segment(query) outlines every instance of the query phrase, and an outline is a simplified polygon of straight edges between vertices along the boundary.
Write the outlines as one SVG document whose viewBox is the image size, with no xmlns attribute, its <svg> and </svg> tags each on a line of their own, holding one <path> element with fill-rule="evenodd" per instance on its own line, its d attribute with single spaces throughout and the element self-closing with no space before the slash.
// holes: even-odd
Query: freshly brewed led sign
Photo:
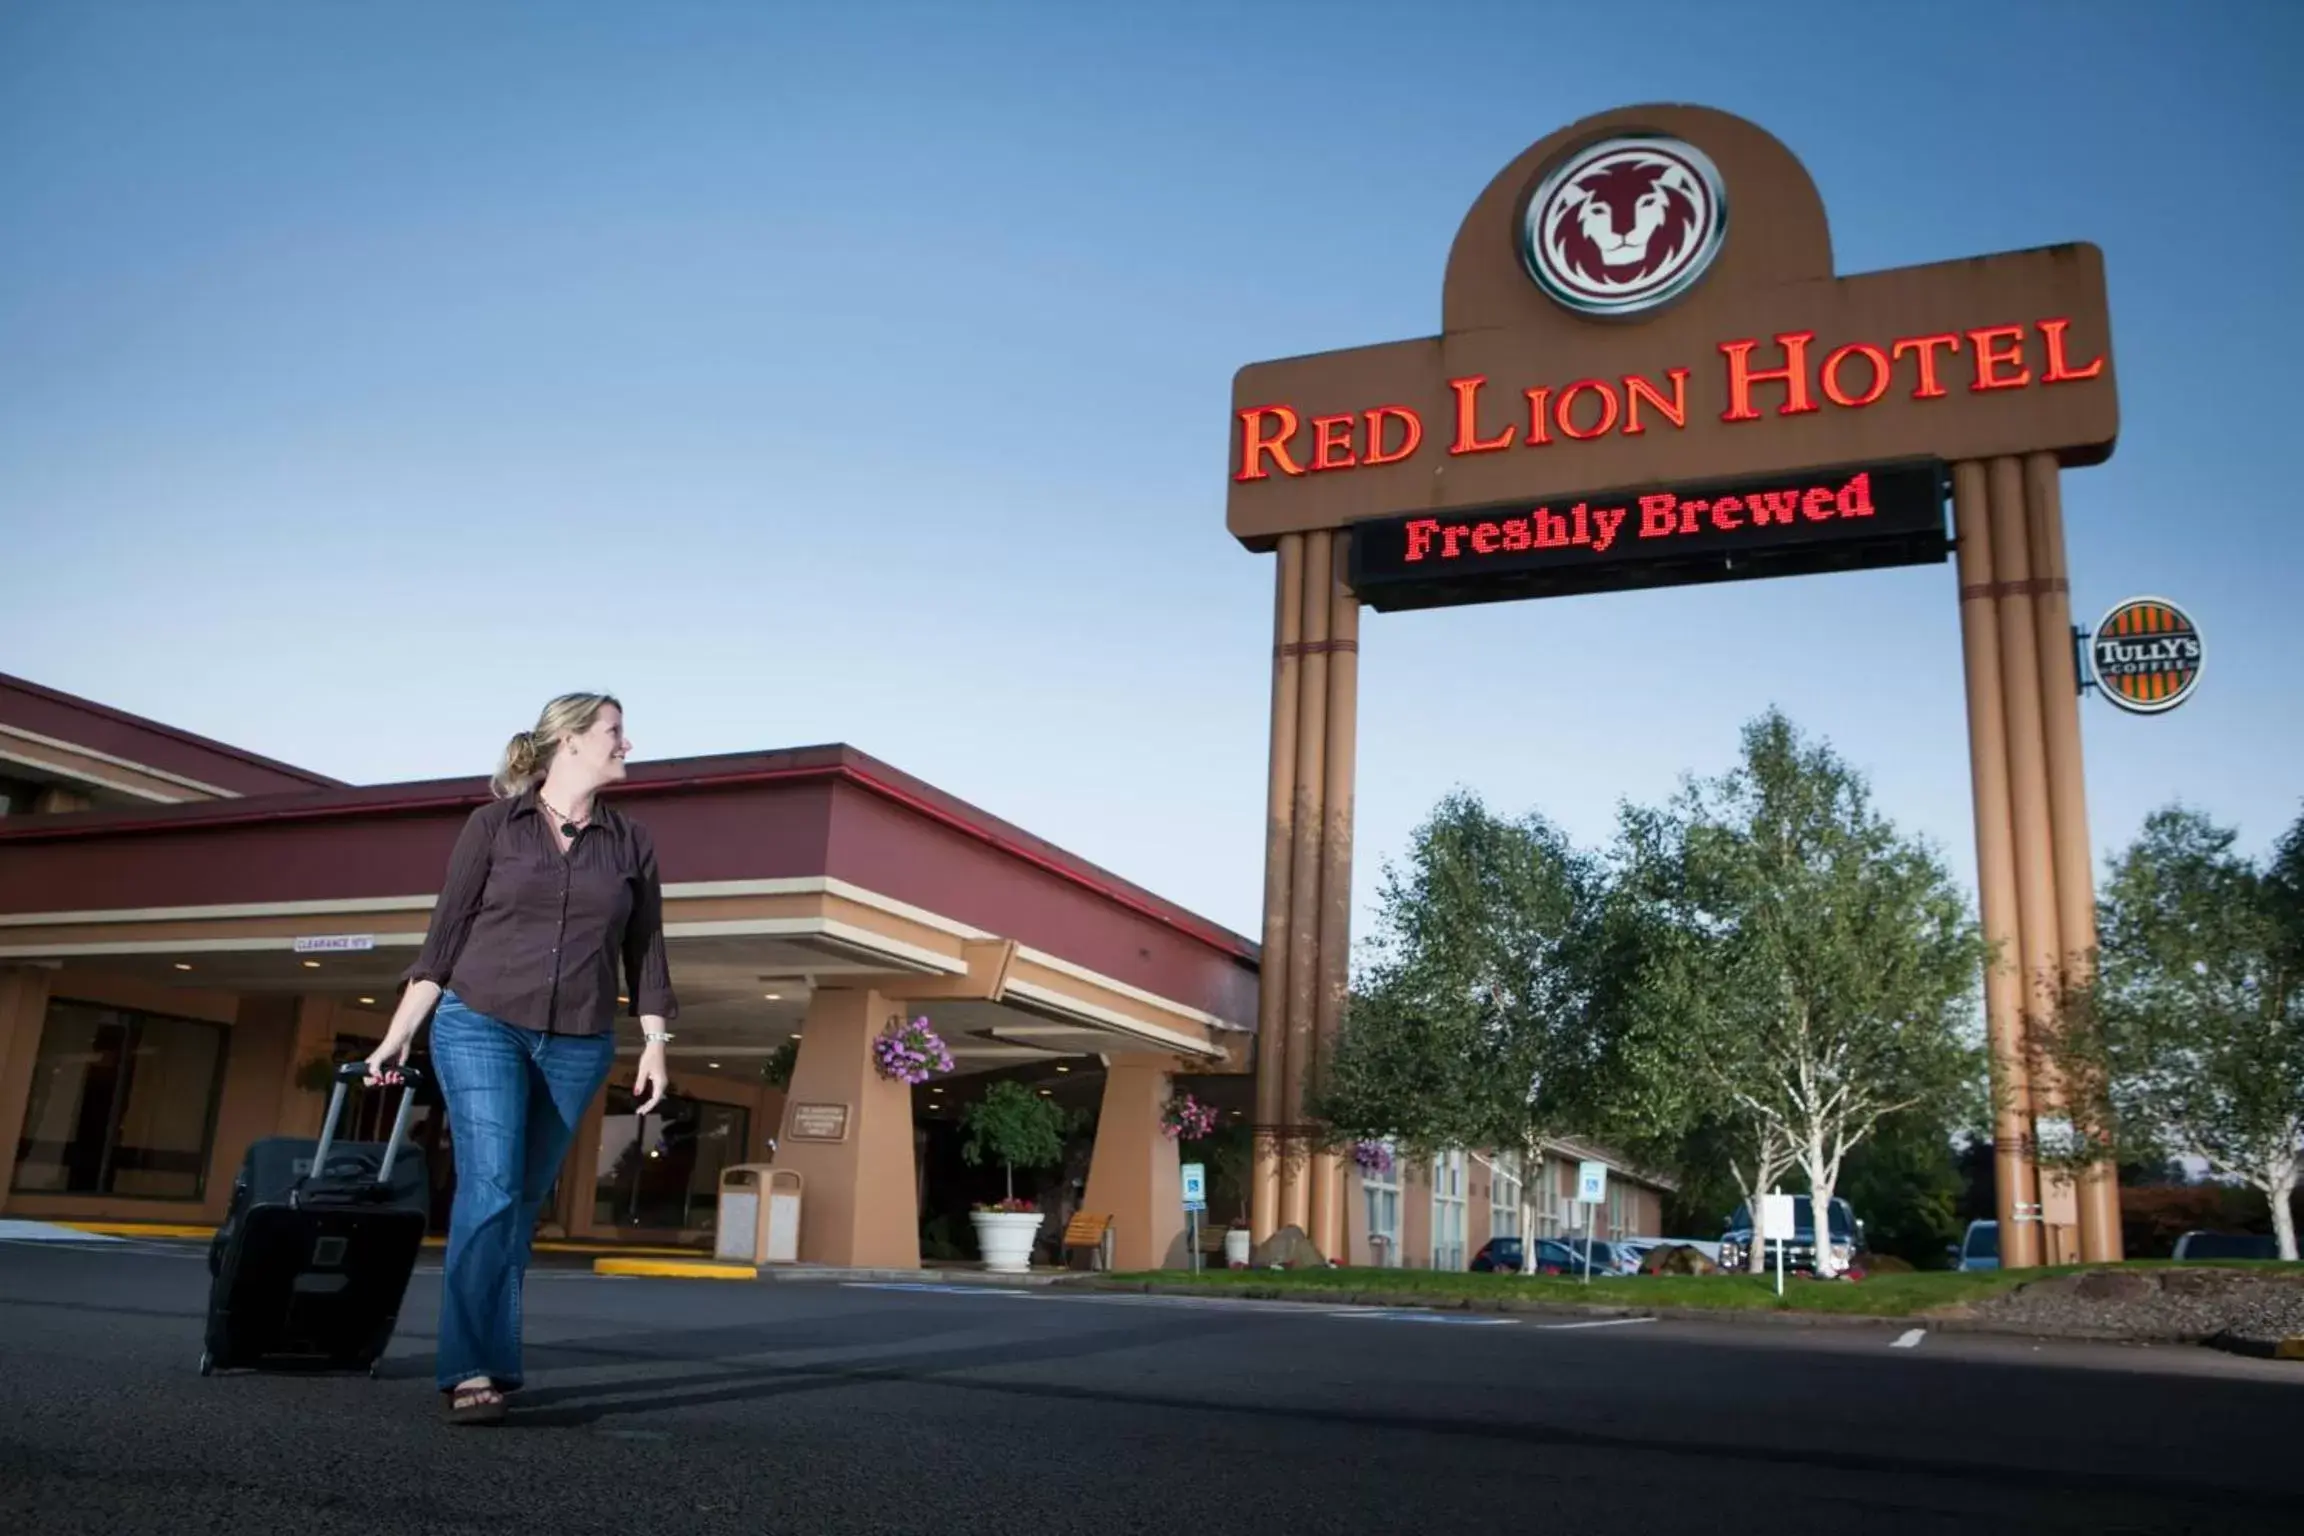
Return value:
<svg viewBox="0 0 2304 1536">
<path fill-rule="evenodd" d="M 1944 470 L 1934 462 L 1905 462 L 1704 485 L 1637 489 L 1525 504 L 1361 523 L 1352 528 L 1351 583 L 1364 602 L 1380 611 L 1650 586 L 1940 562 L 1946 559 Z"/>
</svg>

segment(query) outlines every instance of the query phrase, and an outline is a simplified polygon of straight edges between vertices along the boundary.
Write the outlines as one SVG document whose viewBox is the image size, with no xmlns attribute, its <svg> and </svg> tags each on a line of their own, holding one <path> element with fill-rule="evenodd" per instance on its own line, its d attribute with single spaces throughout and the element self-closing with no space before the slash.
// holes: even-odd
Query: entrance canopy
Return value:
<svg viewBox="0 0 2304 1536">
<path fill-rule="evenodd" d="M 1249 1069 L 1257 954 L 1252 943 L 845 746 L 638 764 L 612 800 L 651 831 L 665 883 L 667 945 L 682 1009 L 674 1055 L 729 1063 L 770 1054 L 799 1032 L 813 996 L 825 988 L 867 988 L 932 1018 L 965 1073 L 1056 1056 L 1157 1054 L 1215 1072 Z M 484 780 L 459 780 L 355 789 L 334 788 L 0 822 L 0 964 L 120 977 L 176 988 L 237 993 L 334 994 L 384 1009 L 420 945 L 460 825 L 488 795 Z"/>
</svg>

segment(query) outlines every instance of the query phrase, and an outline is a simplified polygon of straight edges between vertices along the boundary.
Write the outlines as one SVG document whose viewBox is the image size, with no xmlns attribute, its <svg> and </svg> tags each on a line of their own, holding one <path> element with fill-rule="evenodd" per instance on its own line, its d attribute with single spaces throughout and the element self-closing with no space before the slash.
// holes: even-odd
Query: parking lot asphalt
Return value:
<svg viewBox="0 0 2304 1536">
<path fill-rule="evenodd" d="M 1877 1531 L 2286 1531 L 2304 1530 L 2304 1366 L 2215 1355 L 1882 1328 L 1793 1329 L 1682 1322 L 1587 1322 L 894 1282 L 730 1285 L 539 1270 L 527 1294 L 530 1384 L 503 1428 L 449 1429 L 430 1383 L 438 1254 L 421 1263 L 383 1379 L 195 1373 L 207 1277 L 199 1244 L 0 1243 L 0 1529 L 32 1536 L 109 1532 L 439 1532 L 510 1528 L 576 1532 L 1329 1532 L 1782 1526 Z"/>
</svg>

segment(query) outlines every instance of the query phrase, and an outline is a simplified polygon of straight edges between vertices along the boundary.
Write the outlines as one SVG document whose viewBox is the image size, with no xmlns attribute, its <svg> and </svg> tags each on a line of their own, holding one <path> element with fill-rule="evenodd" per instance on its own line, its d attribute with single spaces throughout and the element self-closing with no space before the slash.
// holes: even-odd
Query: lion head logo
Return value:
<svg viewBox="0 0 2304 1536">
<path fill-rule="evenodd" d="M 1572 156 L 1545 177 L 1527 206 L 1523 235 L 1524 254 L 1532 276 L 1556 301 L 1594 315 L 1626 315 L 1660 305 L 1692 286 L 1715 258 L 1725 232 L 1725 201 L 1717 171 L 1701 152 L 1676 139 L 1642 137 L 1611 139 Z"/>
</svg>

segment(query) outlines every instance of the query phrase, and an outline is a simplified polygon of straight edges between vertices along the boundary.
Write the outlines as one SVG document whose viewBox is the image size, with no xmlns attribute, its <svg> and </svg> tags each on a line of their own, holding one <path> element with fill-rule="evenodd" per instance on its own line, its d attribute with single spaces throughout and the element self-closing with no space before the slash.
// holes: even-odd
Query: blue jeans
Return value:
<svg viewBox="0 0 2304 1536">
<path fill-rule="evenodd" d="M 481 1375 L 508 1391 L 521 1384 L 521 1299 L 531 1240 L 544 1198 L 553 1185 L 577 1127 L 606 1078 L 614 1053 L 614 1037 L 552 1035 L 511 1026 L 467 1007 L 451 992 L 444 992 L 432 1023 L 431 1058 L 447 1107 L 457 1179 L 445 1256 L 436 1376 L 442 1391 Z"/>
</svg>

